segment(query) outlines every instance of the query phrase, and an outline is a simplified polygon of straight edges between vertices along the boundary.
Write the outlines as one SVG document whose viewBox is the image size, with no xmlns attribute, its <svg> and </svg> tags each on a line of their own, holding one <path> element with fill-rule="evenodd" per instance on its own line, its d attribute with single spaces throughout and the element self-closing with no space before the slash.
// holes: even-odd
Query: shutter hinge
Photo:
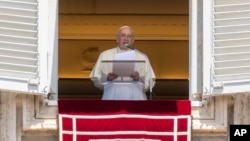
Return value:
<svg viewBox="0 0 250 141">
<path fill-rule="evenodd" d="M 213 88 L 216 89 L 220 89 L 224 87 L 224 83 L 222 82 L 213 82 Z"/>
<path fill-rule="evenodd" d="M 37 78 L 35 79 L 29 79 L 29 83 L 28 81 L 29 85 L 35 86 L 38 86 L 40 83 L 39 79 Z"/>
</svg>

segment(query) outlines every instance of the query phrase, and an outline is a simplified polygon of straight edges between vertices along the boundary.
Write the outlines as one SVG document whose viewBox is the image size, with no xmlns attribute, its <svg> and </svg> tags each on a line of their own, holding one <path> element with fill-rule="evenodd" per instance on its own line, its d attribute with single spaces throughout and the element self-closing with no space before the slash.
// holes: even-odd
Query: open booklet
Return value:
<svg viewBox="0 0 250 141">
<path fill-rule="evenodd" d="M 135 51 L 127 51 L 129 52 L 120 53 L 116 54 L 113 64 L 113 72 L 117 74 L 121 77 L 129 77 L 131 73 L 133 73 L 135 69 L 135 65 L 134 61 L 136 60 Z"/>
<path fill-rule="evenodd" d="M 103 60 L 102 62 L 103 68 L 107 68 L 105 69 L 110 71 L 106 72 L 106 73 L 111 72 L 118 74 L 119 78 L 116 80 L 114 81 L 127 81 L 131 80 L 130 76 L 134 71 L 138 71 L 139 73 L 143 73 L 145 70 L 145 61 L 143 60 L 136 60 L 136 58 L 135 51 L 127 51 L 129 52 L 119 53 L 115 56 L 114 60 Z"/>
</svg>

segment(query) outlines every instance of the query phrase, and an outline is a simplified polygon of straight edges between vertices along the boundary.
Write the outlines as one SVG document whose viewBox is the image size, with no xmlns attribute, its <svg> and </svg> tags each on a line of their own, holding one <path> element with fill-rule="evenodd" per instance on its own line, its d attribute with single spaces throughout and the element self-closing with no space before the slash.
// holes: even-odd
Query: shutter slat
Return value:
<svg viewBox="0 0 250 141">
<path fill-rule="evenodd" d="M 29 58 L 16 57 L 4 56 L 0 56 L 0 63 L 4 63 L 3 62 L 11 64 L 16 64 L 27 65 L 31 65 L 36 66 L 37 64 L 37 59 Z"/>
<path fill-rule="evenodd" d="M 17 79 L 17 78 L 24 79 L 28 79 L 26 80 L 30 79 L 34 79 L 37 78 L 37 73 L 32 73 L 24 71 L 26 72 L 17 71 L 7 70 L 0 69 L 0 73 L 2 76 L 2 78 L 10 78 Z"/>
<path fill-rule="evenodd" d="M 15 1 L 1 0 L 0 3 L 1 6 L 4 7 L 21 8 L 19 9 L 37 9 L 37 3 L 30 2 L 20 1 Z"/>
<path fill-rule="evenodd" d="M 219 68 L 230 67 L 235 67 L 246 66 L 250 65 L 250 59 L 246 60 L 248 59 L 244 60 L 238 60 L 224 61 L 215 61 L 214 66 L 215 64 L 215 68 Z"/>
<path fill-rule="evenodd" d="M 8 7 L 2 7 L 0 4 L 0 13 L 4 14 L 8 14 L 10 13 L 14 15 L 25 16 L 37 17 L 36 16 L 37 14 L 37 10 L 27 9 L 19 9 L 15 7 L 16 8 Z"/>
<path fill-rule="evenodd" d="M 214 2 L 216 6 L 215 7 L 218 5 L 237 5 L 248 4 L 249 2 L 249 0 L 215 0 Z"/>
<path fill-rule="evenodd" d="M 250 81 L 250 73 L 245 73 L 247 74 L 238 74 L 224 75 L 215 75 L 215 81 L 219 81 L 217 82 L 221 81 L 225 81 L 225 83 L 229 82 L 242 81 Z"/>
<path fill-rule="evenodd" d="M 249 9 L 247 10 L 242 10 L 241 8 L 240 11 L 236 11 L 235 13 L 235 11 L 225 12 L 216 12 L 215 15 L 216 20 L 217 18 L 220 19 L 231 19 L 238 18 L 242 17 L 242 18 L 246 17 L 250 17 L 249 8 L 250 10 L 250 4 L 247 8 Z M 239 10 L 239 9 L 235 9 L 238 10 Z"/>
<path fill-rule="evenodd" d="M 0 47 L 0 55 L 5 56 L 3 55 L 8 56 L 18 57 L 29 58 L 35 58 L 33 59 L 37 58 L 37 52 L 26 51 L 20 50 L 16 50 L 2 49 Z"/>
<path fill-rule="evenodd" d="M 239 53 L 225 54 L 216 54 L 214 55 L 215 61 L 218 60 L 220 61 L 225 60 L 223 61 L 228 60 L 239 60 L 246 59 L 250 59 L 250 52 L 248 53 Z"/>
<path fill-rule="evenodd" d="M 9 1 L 22 2 L 37 3 L 36 2 L 38 1 L 36 0 L 8 0 Z M 7 0 L 5 0 L 3 0 L 5 1 Z"/>
<path fill-rule="evenodd" d="M 216 16 L 216 13 L 225 12 L 225 11 L 228 12 L 237 11 L 232 14 L 237 14 L 239 12 L 244 11 L 248 11 L 250 7 L 250 4 L 248 0 L 248 3 L 236 4 L 229 4 L 231 5 L 225 4 L 221 4 L 214 7 L 215 13 Z"/>
<path fill-rule="evenodd" d="M 37 40 L 37 38 L 33 38 L 29 37 L 19 36 L 20 37 L 16 36 L 2 35 L 0 33 L 0 38 L 1 38 L 0 40 L 4 42 L 14 42 L 24 44 L 36 44 Z"/>
<path fill-rule="evenodd" d="M 4 42 L 0 41 L 0 47 L 3 48 L 13 50 L 20 50 L 27 51 L 36 52 L 37 50 L 37 45 L 35 44 L 23 44 L 12 42 Z"/>
<path fill-rule="evenodd" d="M 22 30 L 7 28 L 1 28 L 0 26 L 0 33 L 4 35 L 20 36 L 23 36 L 32 38 L 36 38 L 37 34 L 37 32 L 33 30 Z"/>
<path fill-rule="evenodd" d="M 37 67 L 33 65 L 27 65 L 13 64 L 4 63 L 0 63 L 1 67 L 2 70 L 17 71 L 35 73 L 37 72 Z"/>
<path fill-rule="evenodd" d="M 244 52 L 250 52 L 250 44 L 249 46 L 245 45 L 247 46 L 236 46 L 222 47 L 215 47 L 214 49 L 214 53 L 217 54 L 225 54 L 229 53 Z"/>
<path fill-rule="evenodd" d="M 215 33 L 219 33 L 232 32 L 241 32 L 250 31 L 250 25 L 248 24 L 243 24 L 239 25 L 235 25 L 221 26 L 216 26 L 215 29 Z"/>
<path fill-rule="evenodd" d="M 225 19 L 218 19 L 214 21 L 215 25 L 217 26 L 221 26 L 236 25 L 249 24 L 250 22 L 250 17 L 247 17 L 243 18 L 239 18 Z"/>
<path fill-rule="evenodd" d="M 30 24 L 19 22 L 14 22 L 2 21 L 0 18 L 0 27 L 11 28 L 15 29 L 30 30 L 35 30 L 33 31 L 37 30 L 37 24 Z"/>
<path fill-rule="evenodd" d="M 234 39 L 220 40 L 215 40 L 214 43 L 215 47 L 219 47 L 232 46 L 239 46 L 250 45 L 250 38 L 243 38 L 241 39 Z"/>
<path fill-rule="evenodd" d="M 218 33 L 214 34 L 215 40 L 221 40 L 232 39 L 236 39 L 249 38 L 250 36 L 250 31 L 242 31 L 240 32 L 230 32 Z"/>
<path fill-rule="evenodd" d="M 225 74 L 223 75 L 230 74 L 239 74 L 243 73 L 241 74 L 248 73 L 250 72 L 250 66 L 245 66 L 247 67 L 243 66 L 239 67 L 239 66 L 237 67 L 232 67 L 222 68 L 218 68 L 214 69 L 215 74 L 217 75 L 221 75 Z"/>
<path fill-rule="evenodd" d="M 36 17 L 24 16 L 16 15 L 10 14 L 12 15 L 8 14 L 0 14 L 0 18 L 2 21 L 15 22 L 28 23 L 33 24 L 37 22 L 37 18 Z"/>
</svg>

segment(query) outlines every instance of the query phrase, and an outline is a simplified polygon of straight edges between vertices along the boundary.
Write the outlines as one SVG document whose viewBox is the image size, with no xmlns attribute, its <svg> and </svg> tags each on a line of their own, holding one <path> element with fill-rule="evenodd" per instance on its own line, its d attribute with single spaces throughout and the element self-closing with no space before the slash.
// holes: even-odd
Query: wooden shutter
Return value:
<svg viewBox="0 0 250 141">
<path fill-rule="evenodd" d="M 49 6 L 43 4 L 47 4 L 47 0 L 40 1 L 36 0 L 0 0 L 0 89 L 4 90 L 26 92 L 36 94 L 47 93 L 49 92 L 45 89 L 50 87 L 47 85 L 48 69 L 47 51 L 48 45 L 44 42 L 48 42 L 47 35 L 43 32 L 48 30 L 47 21 L 43 19 L 41 21 L 41 17 L 45 17 L 48 18 L 48 15 L 43 15 L 40 13 L 48 13 L 46 8 L 42 9 Z M 44 7 L 39 6 L 39 4 Z M 46 24 L 40 22 L 42 21 Z"/>
<path fill-rule="evenodd" d="M 210 13 L 211 14 L 203 14 L 206 15 L 211 15 L 207 17 L 204 17 L 205 21 L 210 21 L 209 24 L 204 23 L 204 29 L 207 28 L 212 30 L 204 30 L 204 37 L 209 39 L 205 39 L 210 46 L 204 45 L 207 43 L 204 42 L 203 60 L 204 64 L 203 68 L 205 73 L 203 76 L 204 80 L 204 94 L 216 94 L 214 95 L 222 94 L 226 94 L 246 92 L 250 92 L 250 23 L 250 2 L 247 0 L 212 0 L 214 1 L 209 1 L 210 5 L 206 5 L 209 7 L 204 9 L 210 9 Z M 212 56 L 207 57 L 206 53 Z M 205 34 L 212 35 L 207 37 Z M 209 12 L 208 10 L 203 12 Z M 206 6 L 204 3 L 204 7 Z"/>
</svg>

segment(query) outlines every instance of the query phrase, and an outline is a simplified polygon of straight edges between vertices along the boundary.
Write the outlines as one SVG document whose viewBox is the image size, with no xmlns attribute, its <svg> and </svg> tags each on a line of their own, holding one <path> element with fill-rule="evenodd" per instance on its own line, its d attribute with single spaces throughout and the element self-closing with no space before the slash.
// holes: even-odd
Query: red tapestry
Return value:
<svg viewBox="0 0 250 141">
<path fill-rule="evenodd" d="M 59 112 L 59 127 L 60 141 L 191 141 L 191 108 L 189 100 L 174 100 L 164 101 L 166 100 L 158 101 L 153 100 L 151 101 L 123 101 L 101 100 L 58 100 Z"/>
</svg>

